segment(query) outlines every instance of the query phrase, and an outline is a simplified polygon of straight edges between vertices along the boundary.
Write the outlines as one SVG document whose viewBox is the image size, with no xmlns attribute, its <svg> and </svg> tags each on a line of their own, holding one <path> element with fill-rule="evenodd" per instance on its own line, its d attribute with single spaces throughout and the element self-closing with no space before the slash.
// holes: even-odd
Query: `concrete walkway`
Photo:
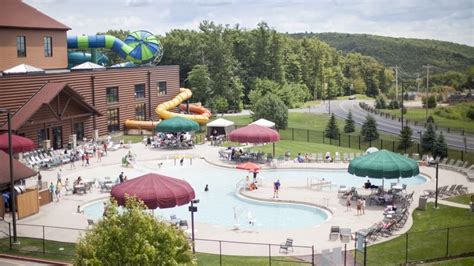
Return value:
<svg viewBox="0 0 474 266">
<path fill-rule="evenodd" d="M 250 245 L 239 243 L 221 242 L 221 248 L 218 241 L 208 241 L 202 240 L 196 241 L 196 249 L 201 252 L 218 253 L 220 249 L 224 254 L 235 255 L 268 255 L 269 251 L 273 254 L 282 255 L 279 251 L 279 244 L 289 237 L 294 239 L 294 245 L 315 247 L 316 252 L 320 253 L 322 249 L 343 248 L 345 244 L 340 241 L 329 241 L 329 228 L 333 225 L 350 228 L 352 232 L 368 227 L 383 219 L 383 207 L 367 206 L 365 215 L 357 215 L 354 209 L 347 211 L 344 199 L 339 198 L 335 190 L 322 191 L 309 188 L 304 184 L 296 183 L 286 184 L 280 193 L 279 202 L 303 202 L 309 205 L 319 206 L 331 213 L 330 218 L 322 224 L 313 227 L 288 230 L 272 231 L 256 229 L 252 230 L 235 230 L 231 228 L 201 223 L 196 224 L 196 239 L 206 239 L 258 243 L 271 243 L 276 245 L 269 248 L 268 244 L 254 244 Z M 42 237 L 42 225 L 48 226 L 74 228 L 75 229 L 46 228 L 45 235 L 47 239 L 70 242 L 75 242 L 84 233 L 88 226 L 87 217 L 76 212 L 77 206 L 83 206 L 95 201 L 109 197 L 109 193 L 101 193 L 98 188 L 93 188 L 91 193 L 83 195 L 63 195 L 60 200 L 41 207 L 40 213 L 20 220 L 18 228 L 18 236 Z M 76 162 L 76 169 L 71 169 L 69 165 L 63 166 L 63 180 L 69 177 L 70 183 L 79 176 L 89 180 L 102 179 L 107 175 L 114 181 L 122 170 L 127 176 L 137 176 L 137 169 L 122 167 L 120 163 L 122 157 L 128 153 L 129 149 L 122 149 L 110 153 L 99 162 L 92 158 L 90 167 L 81 167 L 80 162 Z M 208 162 L 223 167 L 235 167 L 235 164 L 220 160 L 218 154 L 219 147 L 212 146 L 208 144 L 199 145 L 191 150 L 157 150 L 146 147 L 142 143 L 132 144 L 131 152 L 138 154 L 138 164 L 152 161 L 165 160 L 172 161 L 184 155 L 192 156 L 197 159 L 204 158 Z M 470 191 L 474 191 L 474 183 L 469 183 L 465 177 L 459 173 L 439 169 L 439 185 L 464 184 Z M 347 163 L 295 163 L 288 161 L 274 166 L 278 168 L 302 168 L 347 169 Z M 242 196 L 265 201 L 276 201 L 272 198 L 273 194 L 271 184 L 255 191 L 243 191 Z M 434 189 L 435 183 L 431 178 L 427 183 L 411 187 L 408 192 L 414 191 L 414 202 L 410 207 L 410 213 L 416 208 L 418 197 L 423 194 L 423 190 Z M 43 180 L 49 182 L 56 182 L 57 169 L 42 172 Z M 289 255 L 304 255 L 311 254 L 311 248 L 297 248 Z M 426 176 L 431 177 L 435 175 L 435 168 L 421 167 L 420 171 Z M 395 234 L 405 233 L 411 226 L 412 221 L 411 216 L 404 227 Z M 37 181 L 33 178 L 27 181 L 27 185 L 35 185 Z M 361 194 L 368 193 L 362 189 L 358 189 Z M 270 168 L 270 165 L 263 165 L 264 168 Z M 378 241 L 385 241 L 390 238 L 384 238 Z M 353 242 L 349 246 L 353 249 Z"/>
<path fill-rule="evenodd" d="M 459 208 L 470 209 L 470 206 L 466 204 L 462 204 L 450 201 L 444 200 L 438 200 L 439 205 L 440 204 L 449 206 Z"/>
</svg>

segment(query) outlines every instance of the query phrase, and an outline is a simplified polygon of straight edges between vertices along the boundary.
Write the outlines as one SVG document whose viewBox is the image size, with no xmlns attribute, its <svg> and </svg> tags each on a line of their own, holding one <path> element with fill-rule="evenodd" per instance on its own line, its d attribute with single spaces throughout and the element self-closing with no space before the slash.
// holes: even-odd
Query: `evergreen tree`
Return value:
<svg viewBox="0 0 474 266">
<path fill-rule="evenodd" d="M 434 117 L 433 119 L 432 115 L 429 115 L 426 121 L 428 123 L 434 123 L 432 124 L 436 123 L 434 121 Z"/>
<path fill-rule="evenodd" d="M 325 137 L 332 139 L 338 139 L 340 133 L 337 125 L 336 120 L 334 113 L 332 113 L 325 130 Z"/>
<path fill-rule="evenodd" d="M 442 130 L 436 139 L 433 146 L 433 157 L 435 157 L 435 158 L 439 156 L 439 157 L 443 158 L 447 156 L 447 145 L 444 138 Z"/>
<path fill-rule="evenodd" d="M 413 143 L 411 138 L 412 134 L 412 129 L 408 126 L 406 126 L 401 130 L 400 135 L 399 150 L 405 150 L 412 146 Z"/>
<path fill-rule="evenodd" d="M 344 132 L 347 133 L 351 133 L 355 131 L 355 125 L 354 120 L 353 120 L 351 111 L 349 111 L 348 115 L 345 121 L 346 121 L 344 128 Z"/>
<path fill-rule="evenodd" d="M 427 126 L 426 130 L 422 136 L 421 144 L 423 152 L 424 153 L 431 153 L 433 149 L 433 145 L 436 139 L 436 133 L 434 129 L 433 123 L 428 123 Z"/>
<path fill-rule="evenodd" d="M 366 118 L 366 120 L 362 126 L 361 132 L 361 136 L 365 137 L 364 138 L 364 141 L 372 141 L 378 139 L 379 135 L 377 129 L 377 125 L 376 121 L 372 116 L 368 115 Z"/>
<path fill-rule="evenodd" d="M 192 69 L 188 74 L 187 81 L 192 90 L 192 97 L 194 102 L 200 102 L 204 105 L 206 105 L 210 95 L 211 95 L 211 80 L 209 75 L 207 65 L 195 65 Z"/>
</svg>

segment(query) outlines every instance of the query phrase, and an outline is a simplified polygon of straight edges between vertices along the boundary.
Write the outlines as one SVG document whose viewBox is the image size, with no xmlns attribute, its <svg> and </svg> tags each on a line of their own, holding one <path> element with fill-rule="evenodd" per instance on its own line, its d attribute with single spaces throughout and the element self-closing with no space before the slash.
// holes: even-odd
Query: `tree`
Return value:
<svg viewBox="0 0 474 266">
<path fill-rule="evenodd" d="M 427 126 L 426 130 L 422 136 L 421 144 L 423 152 L 426 153 L 431 153 L 433 150 L 433 145 L 436 139 L 436 134 L 433 123 L 428 123 Z"/>
<path fill-rule="evenodd" d="M 195 65 L 192 69 L 188 74 L 187 82 L 192 90 L 193 95 L 192 96 L 195 102 L 201 102 L 204 106 L 209 98 L 211 91 L 210 87 L 212 82 L 209 75 L 207 66 L 203 65 Z"/>
<path fill-rule="evenodd" d="M 334 113 L 332 113 L 325 130 L 325 137 L 328 138 L 332 139 L 336 139 L 338 138 L 340 133 L 337 125 L 336 120 Z"/>
<path fill-rule="evenodd" d="M 442 130 L 436 139 L 433 146 L 433 157 L 438 157 L 442 158 L 447 157 L 447 145 L 444 138 Z"/>
<path fill-rule="evenodd" d="M 375 103 L 376 103 L 375 106 L 376 109 L 386 109 L 386 103 L 385 98 L 381 95 L 377 97 Z"/>
<path fill-rule="evenodd" d="M 347 117 L 345 121 L 346 121 L 344 128 L 344 132 L 347 133 L 351 133 L 355 131 L 355 125 L 354 120 L 353 120 L 351 111 L 349 110 L 348 116 Z"/>
<path fill-rule="evenodd" d="M 365 137 L 364 138 L 364 141 L 371 141 L 375 140 L 379 138 L 379 135 L 377 129 L 377 125 L 376 121 L 372 116 L 368 115 L 366 118 L 366 120 L 362 126 L 361 132 L 361 136 Z"/>
<path fill-rule="evenodd" d="M 426 121 L 428 123 L 433 123 L 434 124 L 435 123 L 434 119 L 432 115 L 429 115 Z"/>
<path fill-rule="evenodd" d="M 434 108 L 438 105 L 437 104 L 436 98 L 433 94 L 432 96 L 429 96 L 427 101 L 427 105 L 429 109 Z"/>
<path fill-rule="evenodd" d="M 102 220 L 80 240 L 76 247 L 76 254 L 74 260 L 74 265 L 174 265 L 190 263 L 192 259 L 192 256 L 188 242 L 183 232 L 163 221 L 158 220 L 152 214 L 145 212 L 146 206 L 134 198 L 128 198 L 123 212 L 118 210 L 116 202 L 111 202 L 107 208 L 106 217 Z"/>
<path fill-rule="evenodd" d="M 252 109 L 253 113 L 252 118 L 254 121 L 263 118 L 268 120 L 273 121 L 278 129 L 284 129 L 287 127 L 288 119 L 288 109 L 286 105 L 279 98 L 279 97 L 271 93 L 264 96 L 253 105 Z"/>
<path fill-rule="evenodd" d="M 218 113 L 222 113 L 222 114 L 228 111 L 229 109 L 229 105 L 227 99 L 221 96 L 218 96 L 213 99 L 211 104 L 213 109 Z"/>
<path fill-rule="evenodd" d="M 399 150 L 405 150 L 410 147 L 411 147 L 413 143 L 411 138 L 412 136 L 413 131 L 412 130 L 409 126 L 406 126 L 401 130 L 400 135 Z"/>
</svg>

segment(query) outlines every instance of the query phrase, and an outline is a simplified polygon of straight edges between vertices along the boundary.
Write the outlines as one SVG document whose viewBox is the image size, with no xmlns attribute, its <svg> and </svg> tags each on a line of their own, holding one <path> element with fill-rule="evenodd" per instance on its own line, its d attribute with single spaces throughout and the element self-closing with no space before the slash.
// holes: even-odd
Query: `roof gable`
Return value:
<svg viewBox="0 0 474 266">
<path fill-rule="evenodd" d="M 63 24 L 41 12 L 25 3 L 20 0 L 2 0 L 0 6 L 0 27 L 19 28 L 45 29 L 62 30 L 66 31 L 71 29 L 69 27 Z"/>
<path fill-rule="evenodd" d="M 95 109 L 95 108 L 84 101 L 83 97 L 71 88 L 64 82 L 52 82 L 48 83 L 42 87 L 22 106 L 13 114 L 12 119 L 12 130 L 17 130 L 35 114 L 43 105 L 47 105 L 62 91 L 69 95 L 70 98 L 81 107 L 91 113 L 99 115 L 103 115 Z M 3 130 L 7 130 L 7 126 L 5 122 L 4 124 L 0 129 Z"/>
</svg>

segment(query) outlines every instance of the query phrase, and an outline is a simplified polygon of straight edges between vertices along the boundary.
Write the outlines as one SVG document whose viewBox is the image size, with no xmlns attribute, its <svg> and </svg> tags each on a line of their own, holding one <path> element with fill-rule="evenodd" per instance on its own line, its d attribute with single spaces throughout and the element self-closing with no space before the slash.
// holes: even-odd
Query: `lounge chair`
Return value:
<svg viewBox="0 0 474 266">
<path fill-rule="evenodd" d="M 450 196 L 455 194 L 455 190 L 457 186 L 455 183 L 453 186 L 452 184 L 449 188 L 449 189 L 442 191 L 444 192 L 439 192 L 439 194 L 443 195 Z"/>
<path fill-rule="evenodd" d="M 340 237 L 342 242 L 347 243 L 351 241 L 351 229 L 349 228 L 341 228 L 340 231 Z"/>
<path fill-rule="evenodd" d="M 324 161 L 323 156 L 323 154 L 321 153 L 317 153 L 317 156 L 316 161 L 319 162 L 323 162 Z"/>
<path fill-rule="evenodd" d="M 188 225 L 187 220 L 180 220 L 179 223 L 179 228 L 187 227 L 185 228 L 188 229 Z"/>
<path fill-rule="evenodd" d="M 340 235 L 340 227 L 338 226 L 331 226 L 329 238 L 329 240 L 335 240 L 339 239 Z"/>
<path fill-rule="evenodd" d="M 293 249 L 293 239 L 291 238 L 287 238 L 286 242 L 280 244 L 280 247 L 279 252 L 289 253 L 287 252 L 291 251 L 295 251 Z"/>
<path fill-rule="evenodd" d="M 346 185 L 340 185 L 338 190 L 338 194 L 344 194 L 348 192 L 348 189 Z"/>
<path fill-rule="evenodd" d="M 178 219 L 176 215 L 171 215 L 170 218 L 170 222 L 174 225 L 179 225 L 180 221 L 179 217 Z"/>
<path fill-rule="evenodd" d="M 88 227 L 91 227 L 95 225 L 95 224 L 94 220 L 90 219 L 87 219 L 88 225 Z"/>
<path fill-rule="evenodd" d="M 448 159 L 447 157 L 443 159 L 440 163 L 441 165 L 445 165 L 447 163 Z"/>
<path fill-rule="evenodd" d="M 340 154 L 341 153 L 337 152 L 335 154 L 334 162 L 337 163 L 341 162 L 341 159 Z"/>
<path fill-rule="evenodd" d="M 343 153 L 343 162 L 348 163 L 346 162 L 350 161 L 349 153 Z"/>
<path fill-rule="evenodd" d="M 443 195 L 448 190 L 449 186 L 444 186 L 438 189 L 438 196 Z M 436 195 L 435 193 L 434 195 Z M 436 194 L 436 191 L 435 192 Z"/>
<path fill-rule="evenodd" d="M 461 185 L 457 185 L 455 189 L 454 190 L 454 195 L 460 195 L 467 194 L 467 192 L 468 188 L 463 186 L 462 183 Z"/>
</svg>

